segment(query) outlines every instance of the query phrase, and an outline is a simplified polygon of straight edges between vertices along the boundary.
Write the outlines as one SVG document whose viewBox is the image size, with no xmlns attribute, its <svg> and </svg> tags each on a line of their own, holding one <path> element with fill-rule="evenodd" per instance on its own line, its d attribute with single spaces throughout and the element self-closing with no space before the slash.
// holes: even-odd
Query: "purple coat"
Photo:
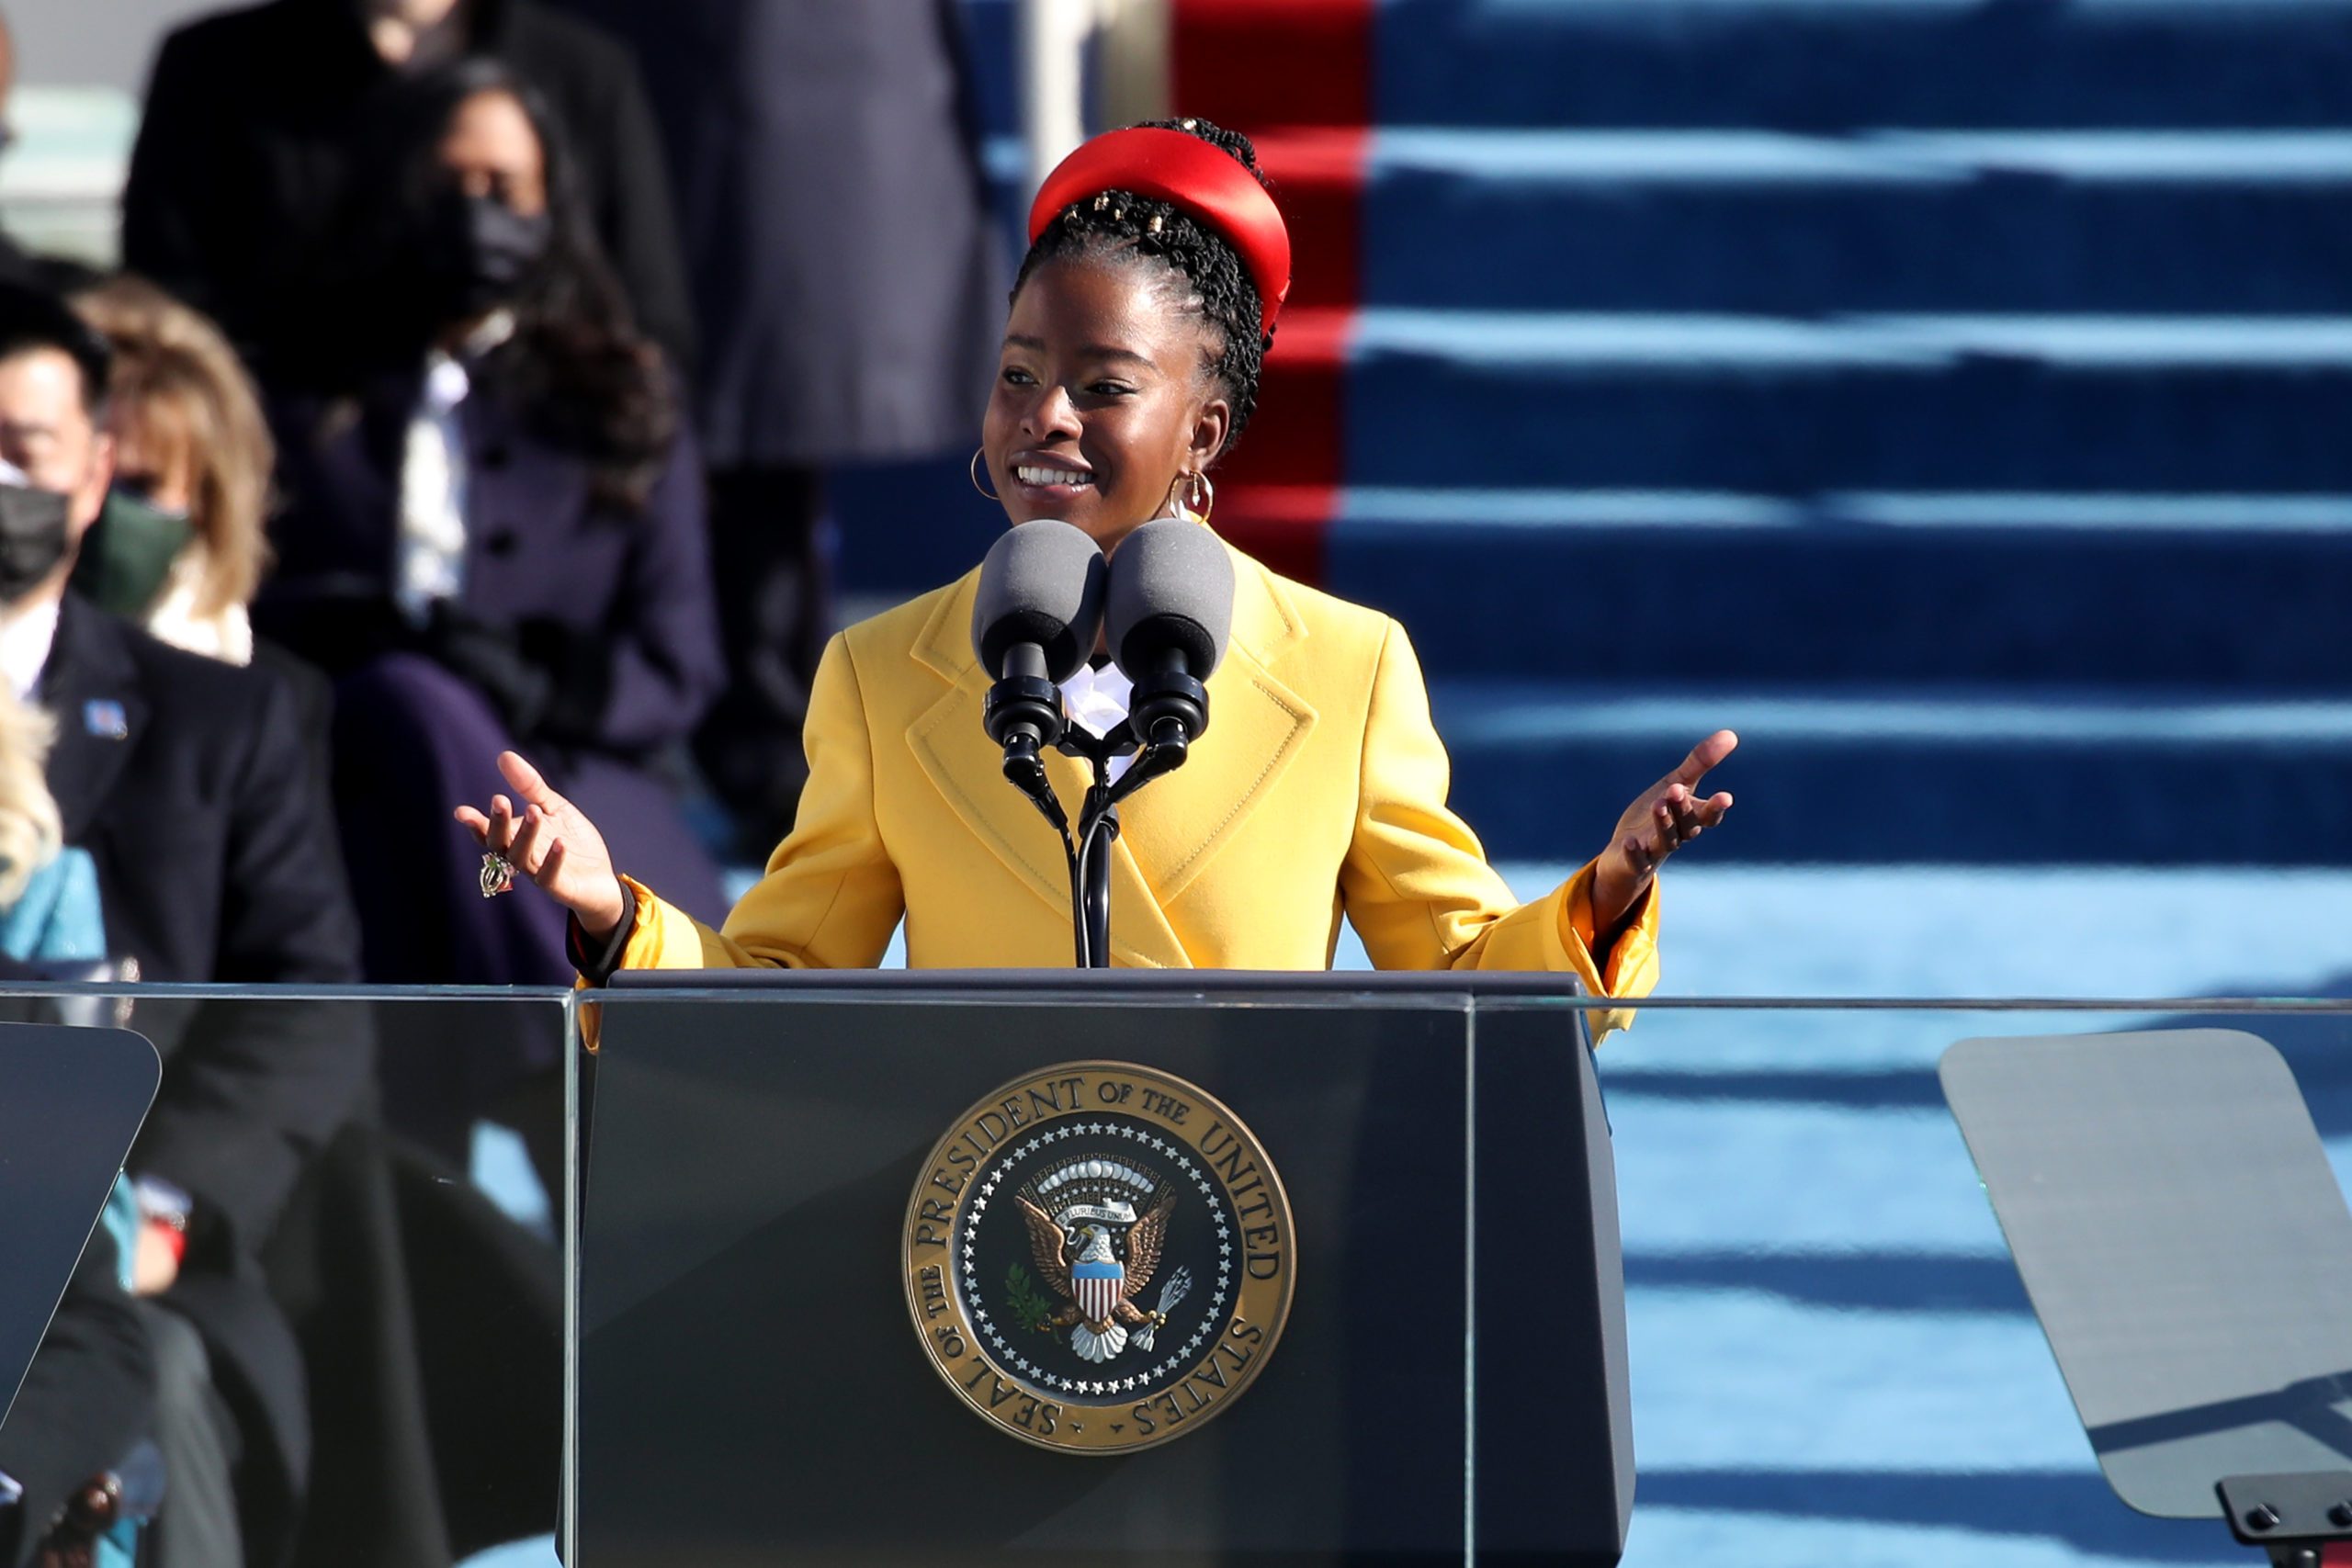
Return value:
<svg viewBox="0 0 2352 1568">
<path fill-rule="evenodd" d="M 488 383 L 459 405 L 469 466 L 468 538 L 460 605 L 468 637 L 422 638 L 401 621 L 392 600 L 401 467 L 419 378 L 384 379 L 356 400 L 289 399 L 275 409 L 284 504 L 271 529 L 277 562 L 256 612 L 261 628 L 339 677 L 386 651 L 424 651 L 499 699 L 501 648 L 550 687 L 537 721 L 514 711 L 517 741 L 549 740 L 563 748 L 638 761 L 686 738 L 724 682 L 707 562 L 702 475 L 691 437 L 683 430 L 642 513 L 633 517 L 595 504 L 588 462 L 537 437 Z"/>
</svg>

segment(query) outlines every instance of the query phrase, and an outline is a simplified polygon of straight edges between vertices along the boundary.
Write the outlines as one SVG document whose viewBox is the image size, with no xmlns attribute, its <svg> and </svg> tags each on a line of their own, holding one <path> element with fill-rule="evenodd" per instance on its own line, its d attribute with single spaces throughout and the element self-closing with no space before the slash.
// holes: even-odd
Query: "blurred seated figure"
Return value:
<svg viewBox="0 0 2352 1568">
<path fill-rule="evenodd" d="M 695 738 L 696 757 L 713 791 L 730 809 L 746 858 L 763 861 L 791 828 L 807 772 L 801 732 L 819 659 L 834 628 L 826 474 L 840 466 L 969 454 L 973 417 L 996 380 L 1008 274 L 1001 227 L 991 219 L 967 33 L 979 8 L 935 0 L 559 0 L 630 42 L 664 133 L 702 341 L 695 374 L 700 435 L 711 473 L 711 538 L 729 684 Z"/>
<path fill-rule="evenodd" d="M 94 872 L 107 952 L 154 981 L 332 985 L 356 979 L 356 932 L 325 822 L 322 782 L 301 744 L 289 692 L 276 676 L 191 656 L 160 643 L 66 591 L 79 544 L 100 513 L 112 475 L 112 443 L 104 429 L 108 347 L 56 297 L 39 290 L 0 285 L 0 671 L 12 694 L 49 713 L 56 732 L 43 772 L 65 847 L 85 852 Z M 138 1022 L 164 1058 L 163 1086 L 128 1163 L 143 1209 L 132 1265 L 140 1314 L 158 1366 L 159 1432 L 175 1484 L 157 1529 L 169 1563 L 186 1565 L 273 1558 L 290 1538 L 311 1456 L 305 1377 L 295 1331 L 265 1286 L 259 1261 L 311 1159 L 358 1107 L 370 1073 L 369 1038 L 350 1010 L 322 1003 L 245 1004 L 148 1000 Z"/>
<path fill-rule="evenodd" d="M 35 970 L 102 961 L 107 954 L 95 865 L 86 851 L 63 848 L 62 820 L 42 773 L 55 729 L 51 718 L 0 684 L 0 956 Z"/>
<path fill-rule="evenodd" d="M 658 137 L 633 61 L 616 40 L 534 0 L 269 0 L 201 15 L 166 36 L 153 64 L 123 197 L 124 265 L 217 320 L 272 391 L 305 385 L 340 371 L 341 322 L 356 308 L 330 261 L 337 216 L 345 202 L 367 194 L 360 170 L 367 140 L 414 76 L 462 59 L 497 60 L 551 101 L 579 150 L 582 215 L 609 254 L 644 328 L 675 355 L 690 353 L 693 327 Z"/>
<path fill-rule="evenodd" d="M 0 1565 L 11 1568 L 27 1559 L 74 1489 L 122 1459 L 150 1430 L 154 1403 L 153 1356 L 119 1277 L 123 1259 L 111 1235 L 95 1234 L 0 1436 Z M 61 818 L 41 773 L 53 728 L 48 716 L 0 684 L 0 976 L 38 978 L 106 954 L 95 867 L 85 852 L 62 849 Z"/>
<path fill-rule="evenodd" d="M 721 682 L 704 530 L 701 477 L 669 367 L 634 326 L 586 222 L 567 151 L 536 94 L 495 62 L 472 61 L 420 80 L 387 123 L 376 205 L 354 218 L 353 358 L 373 367 L 339 394 L 273 400 L 283 503 L 270 527 L 277 565 L 255 610 L 257 628 L 335 676 L 334 788 L 370 981 L 565 985 L 571 976 L 560 911 L 536 900 L 483 898 L 479 846 L 426 805 L 481 788 L 500 748 L 533 743 L 577 798 L 600 800 L 628 863 L 667 867 L 702 908 L 724 908 L 717 868 L 688 830 L 669 768 Z M 547 1046 L 516 1041 L 513 1051 L 388 1052 L 387 1110 L 396 1125 L 458 1155 L 470 1122 L 522 1077 L 550 1084 Z"/>
<path fill-rule="evenodd" d="M 155 1568 L 233 1568 L 288 1560 L 356 1568 L 445 1568 L 457 1556 L 554 1528 L 560 1406 L 560 1284 L 553 1251 L 501 1215 L 454 1171 L 401 1148 L 373 1125 L 369 1006 L 303 1000 L 187 1002 L 141 997 L 133 1021 L 164 1056 L 164 1086 L 130 1161 L 132 1302 L 115 1290 L 115 1315 L 129 1313 L 167 1481 L 164 1504 L 141 1549 Z M 244 670 L 169 648 L 65 589 L 79 547 L 92 544 L 113 470 L 104 388 L 141 384 L 109 375 L 107 343 L 51 296 L 0 288 L 0 689 L 42 706 L 0 767 L 33 806 L 14 830 L 0 812 L 0 860 L 31 866 L 52 841 L 65 844 L 0 915 L 10 950 L 45 965 L 103 952 L 162 980 L 332 986 L 357 978 L 357 933 L 339 870 L 323 775 L 279 655 Z M 0 1464 L 29 1449 L 41 1486 L 75 1486 L 103 1461 L 65 1463 L 52 1445 L 120 1404 L 127 1378 L 101 1291 L 52 1331 L 28 1388 L 47 1391 L 0 1438 Z M 146 337 L 166 338 L 187 327 L 130 295 Z M 152 426 L 131 407 L 120 425 L 135 456 Z M 48 729 L 55 732 L 45 771 L 31 750 Z"/>
<path fill-rule="evenodd" d="M 132 1302 L 115 1279 L 119 1256 L 110 1236 L 95 1235 L 75 1270 L 0 1434 L 0 1568 L 23 1568 L 76 1488 L 122 1461 L 144 1439 L 152 1426 L 153 1359 Z"/>
<path fill-rule="evenodd" d="M 254 649 L 247 613 L 266 563 L 265 516 L 275 453 L 258 397 L 233 349 L 210 321 L 145 281 L 125 275 L 81 291 L 71 300 L 78 313 L 107 339 L 113 350 L 108 423 L 116 444 L 115 477 L 102 515 L 81 551 L 73 585 L 101 606 L 136 621 L 153 637 L 186 650 L 239 664 L 251 663 Z"/>
</svg>

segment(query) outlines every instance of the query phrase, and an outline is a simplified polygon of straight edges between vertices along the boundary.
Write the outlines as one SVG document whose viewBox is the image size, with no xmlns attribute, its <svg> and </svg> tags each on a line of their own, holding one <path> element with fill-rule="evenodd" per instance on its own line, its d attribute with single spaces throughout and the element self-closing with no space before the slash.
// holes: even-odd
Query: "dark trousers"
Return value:
<svg viewBox="0 0 2352 1568">
<path fill-rule="evenodd" d="M 695 752 L 708 784 L 740 824 L 741 852 L 761 860 L 789 829 L 807 771 L 800 736 L 814 672 L 831 631 L 831 585 L 821 471 L 812 468 L 763 466 L 716 470 L 709 476 L 711 558 L 729 683 L 695 736 Z"/>
<path fill-rule="evenodd" d="M 156 1373 L 155 1440 L 162 1453 L 167 1486 L 164 1504 L 155 1521 L 154 1560 L 169 1568 L 239 1568 L 246 1562 L 233 1479 L 243 1447 L 238 1420 L 215 1382 L 209 1353 L 193 1325 L 169 1309 L 144 1299 L 134 1303 L 153 1350 Z"/>
</svg>

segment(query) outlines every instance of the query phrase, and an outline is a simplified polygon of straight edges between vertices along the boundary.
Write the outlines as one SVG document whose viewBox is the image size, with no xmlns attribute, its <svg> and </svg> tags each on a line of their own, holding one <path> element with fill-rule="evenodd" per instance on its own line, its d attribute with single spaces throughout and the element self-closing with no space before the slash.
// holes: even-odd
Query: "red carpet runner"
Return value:
<svg viewBox="0 0 2352 1568">
<path fill-rule="evenodd" d="M 1284 573 L 1313 583 L 1323 581 L 1326 536 L 1335 516 L 1344 476 L 1345 356 L 1359 299 L 1362 203 L 1372 110 L 1374 0 L 1176 0 L 1171 39 L 1172 103 L 1179 114 L 1198 115 L 1252 136 L 1291 226 L 1295 284 L 1266 366 L 1258 412 L 1239 446 L 1220 468 L 1216 522 L 1227 537 Z"/>
</svg>

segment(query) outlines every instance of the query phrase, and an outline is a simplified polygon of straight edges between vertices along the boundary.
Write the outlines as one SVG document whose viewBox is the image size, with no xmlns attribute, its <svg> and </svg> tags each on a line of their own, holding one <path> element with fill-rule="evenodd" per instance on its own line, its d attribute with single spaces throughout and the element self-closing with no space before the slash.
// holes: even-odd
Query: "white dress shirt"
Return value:
<svg viewBox="0 0 2352 1568">
<path fill-rule="evenodd" d="M 17 698 L 28 702 L 37 696 L 40 675 L 51 650 L 59 619 L 60 606 L 55 599 L 17 608 L 0 610 L 0 671 Z"/>
<path fill-rule="evenodd" d="M 1085 664 L 1060 685 L 1069 719 L 1099 739 L 1126 721 L 1131 710 L 1133 682 L 1115 663 L 1107 663 L 1099 668 Z M 1107 777 L 1115 784 L 1135 760 L 1133 752 L 1110 760 Z"/>
<path fill-rule="evenodd" d="M 393 592 L 396 604 L 413 624 L 423 625 L 435 601 L 458 597 L 464 585 L 469 479 L 461 407 L 472 389 L 469 365 L 512 336 L 515 321 L 503 310 L 487 318 L 460 345 L 460 358 L 437 346 L 428 352 L 419 396 L 408 427 L 401 471 Z"/>
</svg>

